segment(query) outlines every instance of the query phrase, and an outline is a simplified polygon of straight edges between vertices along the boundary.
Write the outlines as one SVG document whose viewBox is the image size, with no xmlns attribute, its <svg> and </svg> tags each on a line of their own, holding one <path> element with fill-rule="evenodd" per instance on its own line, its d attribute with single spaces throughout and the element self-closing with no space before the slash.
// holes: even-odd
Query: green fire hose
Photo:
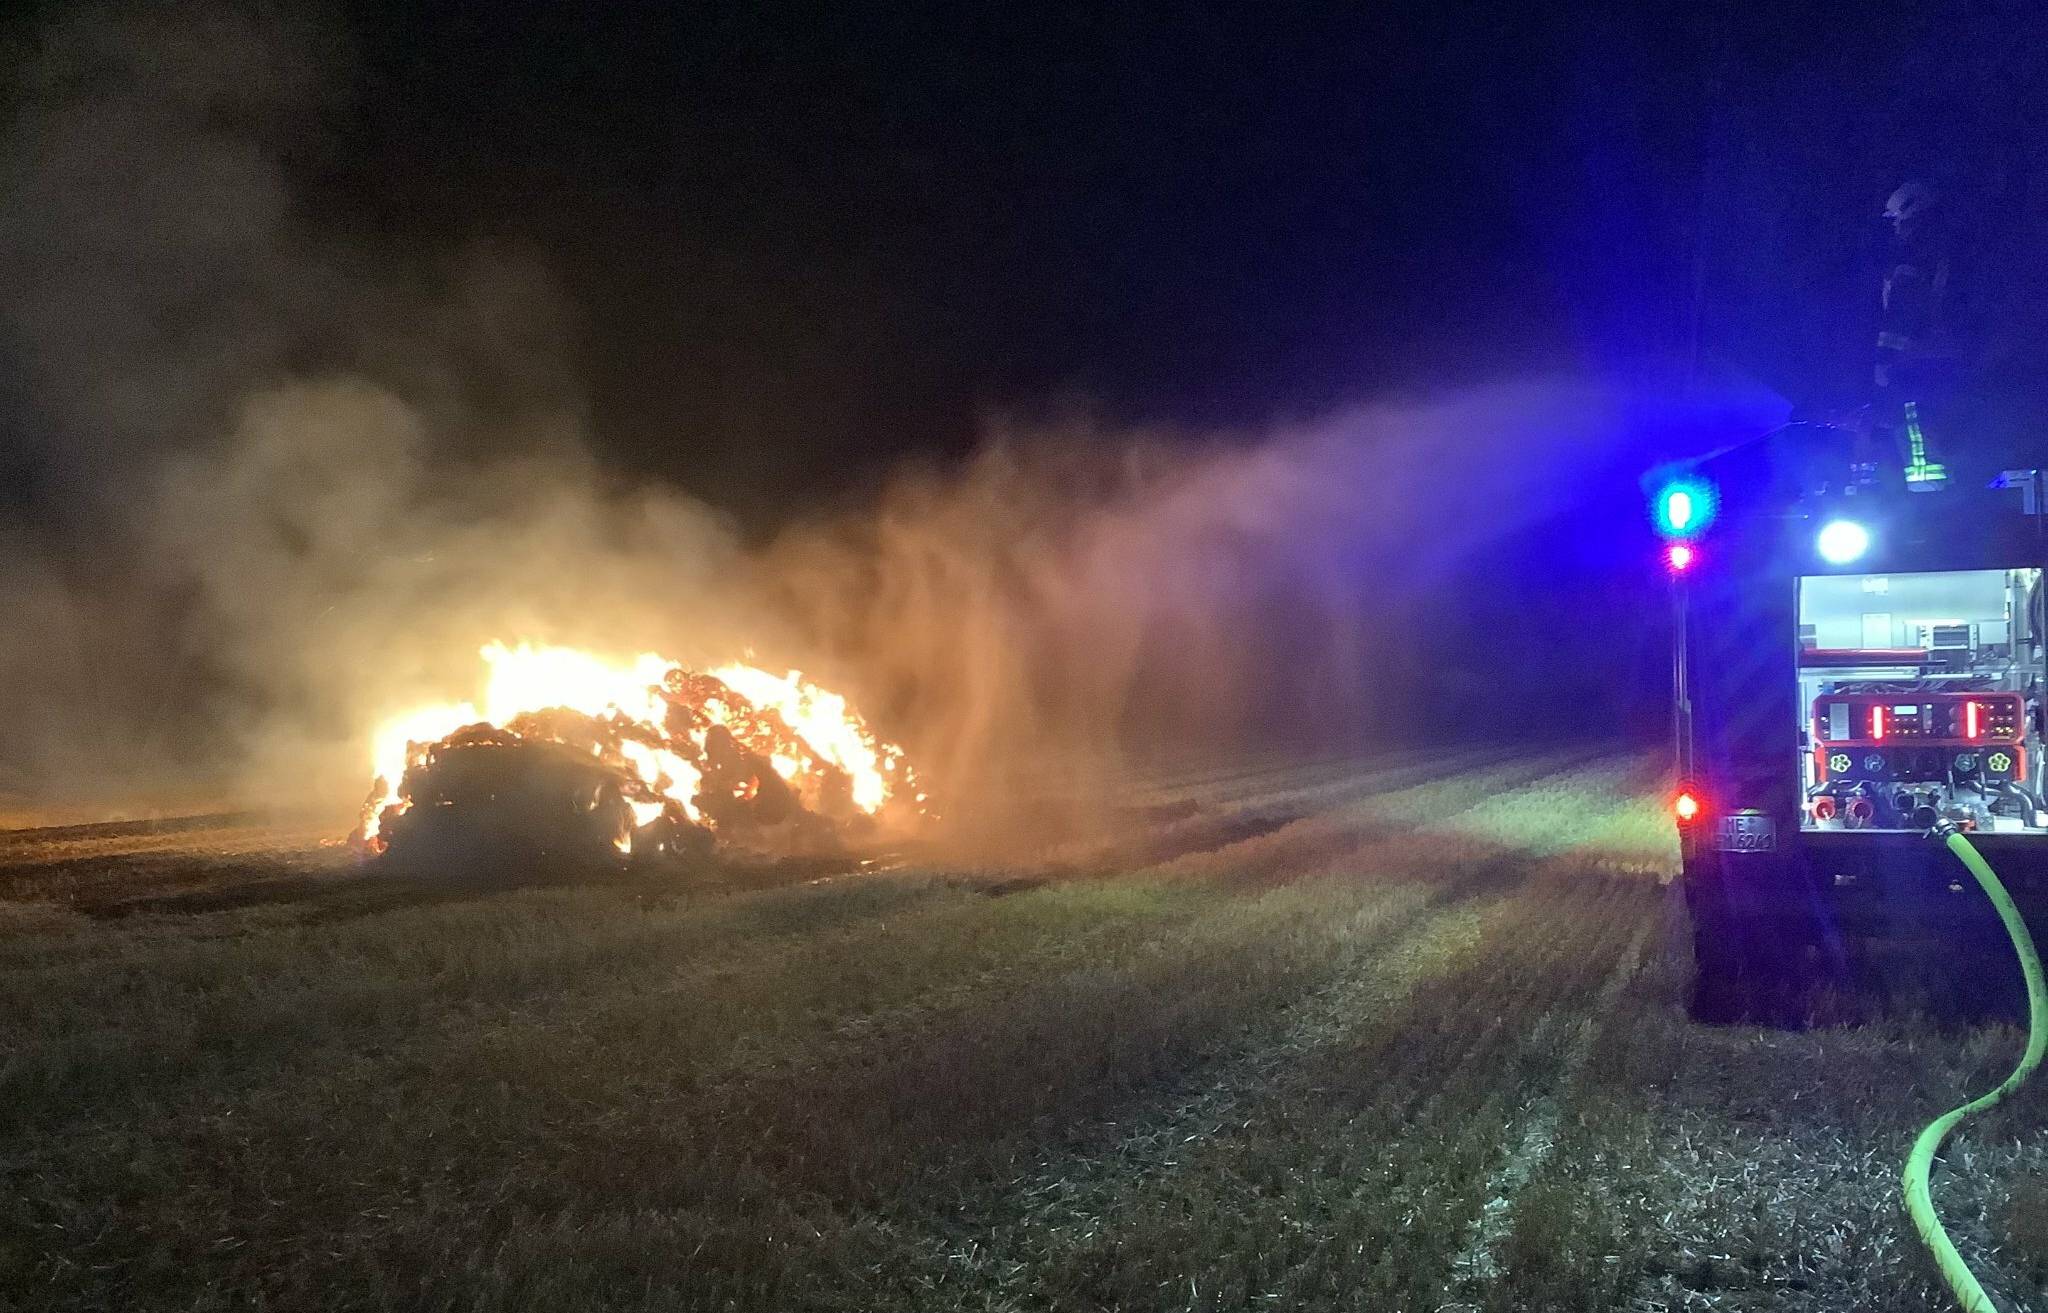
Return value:
<svg viewBox="0 0 2048 1313">
<path fill-rule="evenodd" d="M 1945 1138 L 1968 1115 L 1994 1107 L 2020 1086 L 2040 1064 L 2048 1047 L 2048 987 L 2033 939 L 2005 887 L 1965 835 L 1953 823 L 1944 821 L 1932 831 L 1971 872 L 1999 915 L 2019 957 L 2026 984 L 2029 1006 L 2029 1034 L 2025 1052 L 2012 1072 L 1994 1089 L 1940 1116 L 1924 1128 L 1913 1143 L 1902 1173 L 1906 1211 L 1965 1313 L 1995 1313 L 1995 1306 L 1954 1246 L 1935 1213 L 1930 1194 L 1929 1177 L 1933 1159 Z"/>
</svg>

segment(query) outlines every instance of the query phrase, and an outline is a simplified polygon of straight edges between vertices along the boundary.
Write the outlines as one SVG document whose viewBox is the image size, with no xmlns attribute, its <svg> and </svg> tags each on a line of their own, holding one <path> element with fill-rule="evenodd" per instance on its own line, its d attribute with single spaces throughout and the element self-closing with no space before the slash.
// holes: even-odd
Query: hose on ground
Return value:
<svg viewBox="0 0 2048 1313">
<path fill-rule="evenodd" d="M 2041 1063 L 2048 1046 L 2048 987 L 2033 939 L 2004 885 L 1965 835 L 1946 820 L 1932 831 L 1972 874 L 1997 911 L 2020 960 L 2029 1002 L 2029 1034 L 2024 1053 L 2011 1073 L 1997 1087 L 1933 1120 L 1916 1137 L 1905 1163 L 1903 1181 L 1905 1206 L 1914 1226 L 1965 1313 L 1996 1313 L 1996 1307 L 1963 1259 L 1937 1217 L 1931 1199 L 1929 1178 L 1934 1156 L 1949 1133 L 1967 1116 L 1996 1106 L 2021 1085 Z"/>
</svg>

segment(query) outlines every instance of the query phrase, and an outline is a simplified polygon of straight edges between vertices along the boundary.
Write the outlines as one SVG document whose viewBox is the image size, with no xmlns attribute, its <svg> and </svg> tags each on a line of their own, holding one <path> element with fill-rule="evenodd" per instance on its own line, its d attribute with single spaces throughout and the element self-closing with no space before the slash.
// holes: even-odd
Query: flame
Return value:
<svg viewBox="0 0 2048 1313">
<path fill-rule="evenodd" d="M 854 804 L 872 814 L 892 795 L 890 777 L 901 768 L 901 751 L 892 746 L 876 743 L 842 696 L 803 681 L 799 672 L 791 671 L 781 679 L 755 667 L 733 664 L 715 669 L 714 675 L 754 705 L 774 709 L 811 750 L 851 776 Z M 784 769 L 785 778 L 794 772 Z"/>
<path fill-rule="evenodd" d="M 487 672 L 477 700 L 422 705 L 385 719 L 372 733 L 373 784 L 354 843 L 381 852 L 383 825 L 411 806 L 403 785 L 407 770 L 426 761 L 436 746 L 458 731 L 482 724 L 528 738 L 585 745 L 599 762 L 620 772 L 635 825 L 645 826 L 671 811 L 690 823 L 717 829 L 719 796 L 706 783 L 707 768 L 718 770 L 726 802 L 748 802 L 760 795 L 761 779 L 734 768 L 730 745 L 720 765 L 707 767 L 707 736 L 715 725 L 725 727 L 743 760 L 763 761 L 807 809 L 829 813 L 845 804 L 871 817 L 899 798 L 919 812 L 925 799 L 899 748 L 878 739 L 843 697 L 806 680 L 795 670 L 781 676 L 737 662 L 700 675 L 652 652 L 617 661 L 575 648 L 492 642 L 479 649 Z M 596 741 L 562 730 L 559 712 L 575 713 Z"/>
</svg>

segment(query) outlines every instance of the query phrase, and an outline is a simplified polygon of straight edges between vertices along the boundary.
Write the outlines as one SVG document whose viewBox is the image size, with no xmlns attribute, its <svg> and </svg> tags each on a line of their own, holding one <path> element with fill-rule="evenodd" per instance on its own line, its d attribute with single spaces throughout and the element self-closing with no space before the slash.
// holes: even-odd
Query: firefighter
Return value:
<svg viewBox="0 0 2048 1313">
<path fill-rule="evenodd" d="M 1953 221 L 1939 194 L 1925 182 L 1907 181 L 1890 194 L 1883 214 L 1891 226 L 1881 291 L 1881 314 L 1873 377 L 1873 427 L 1892 440 L 1904 465 L 1909 489 L 1929 492 L 1945 485 L 1946 471 L 1936 459 L 1929 431 L 1930 416 L 1940 418 L 1955 387 L 1961 363 L 1953 331 L 1954 284 Z"/>
</svg>

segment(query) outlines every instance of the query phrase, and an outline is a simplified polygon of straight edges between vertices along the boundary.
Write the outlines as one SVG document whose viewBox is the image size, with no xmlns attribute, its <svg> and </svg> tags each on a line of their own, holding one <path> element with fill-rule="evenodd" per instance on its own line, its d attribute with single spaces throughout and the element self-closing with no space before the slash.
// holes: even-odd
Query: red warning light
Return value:
<svg viewBox="0 0 2048 1313">
<path fill-rule="evenodd" d="M 1980 734 L 1980 705 L 1975 701 L 1969 701 L 1964 704 L 1964 723 L 1965 737 L 1972 739 L 1978 738 Z"/>
<path fill-rule="evenodd" d="M 1873 741 L 1882 741 L 1885 736 L 1885 708 L 1881 706 L 1874 706 L 1871 710 L 1871 737 Z"/>
<path fill-rule="evenodd" d="M 1672 801 L 1673 814 L 1680 823 L 1689 822 L 1697 818 L 1702 810 L 1702 803 L 1690 790 L 1681 790 Z"/>
<path fill-rule="evenodd" d="M 1673 542 L 1666 549 L 1666 563 L 1672 573 L 1683 573 L 1691 567 L 1696 559 L 1696 549 L 1687 542 Z"/>
</svg>

